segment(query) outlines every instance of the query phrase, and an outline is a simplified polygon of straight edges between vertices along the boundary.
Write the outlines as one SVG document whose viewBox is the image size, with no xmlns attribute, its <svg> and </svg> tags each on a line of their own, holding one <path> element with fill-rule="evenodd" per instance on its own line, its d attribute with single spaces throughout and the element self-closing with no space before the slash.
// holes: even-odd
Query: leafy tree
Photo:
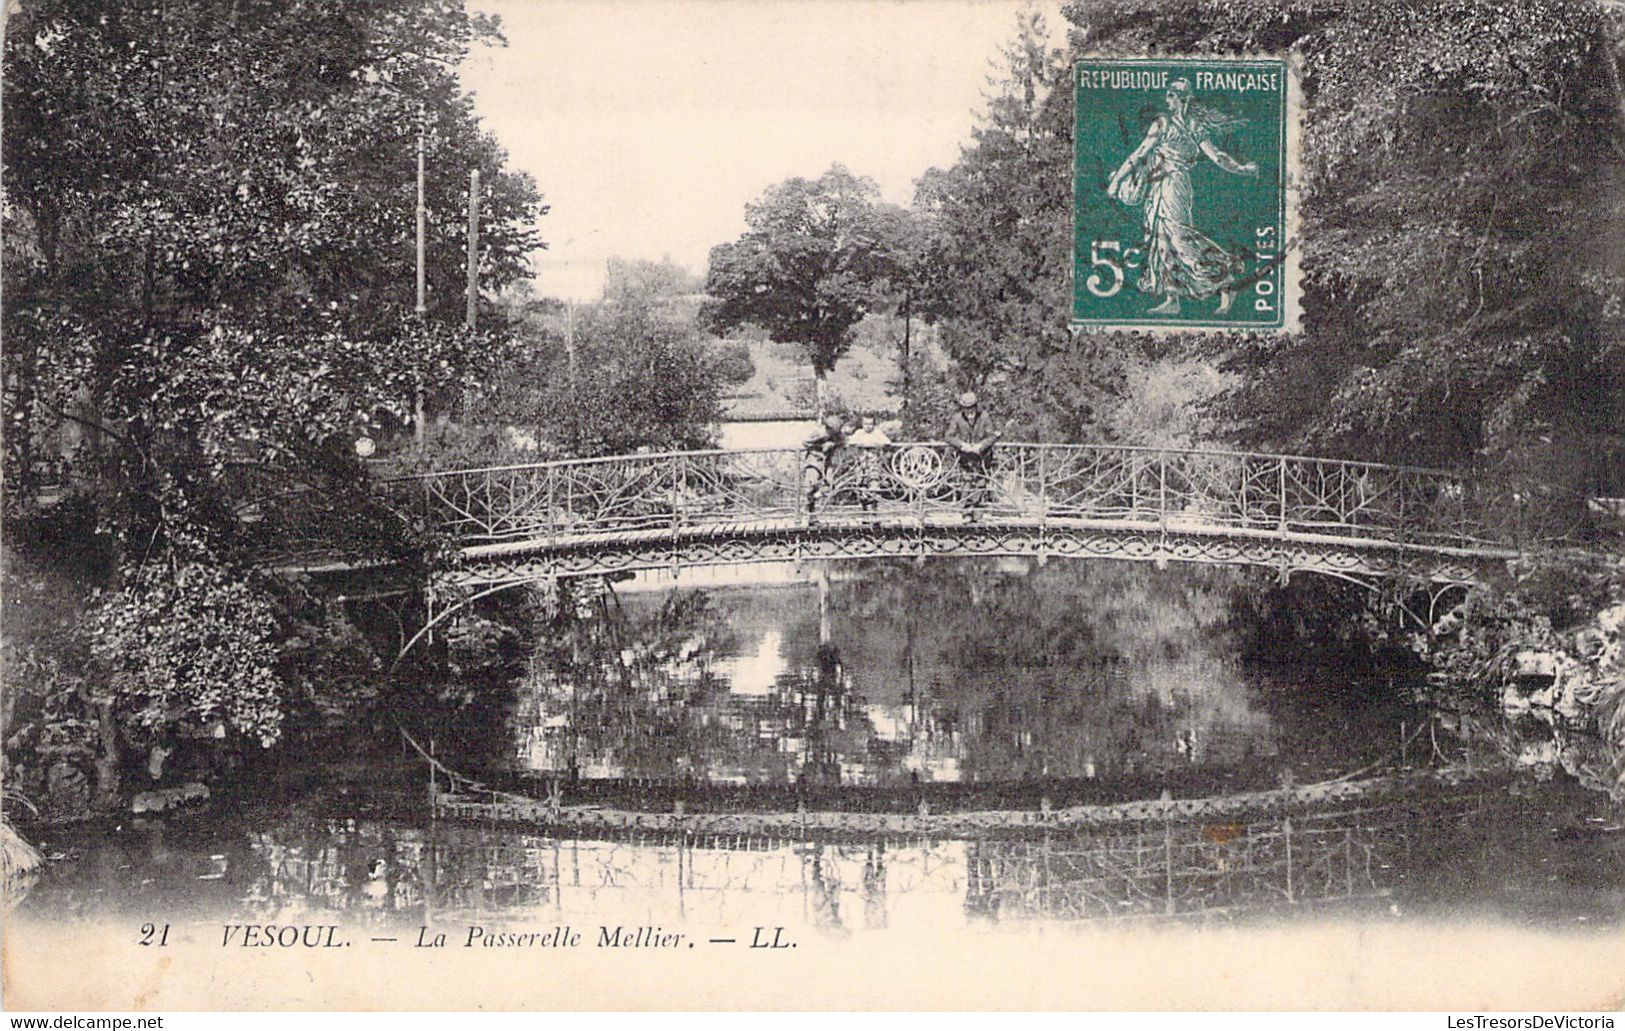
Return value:
<svg viewBox="0 0 1625 1031">
<path fill-rule="evenodd" d="M 625 454 L 640 448 L 665 449 L 693 449 L 711 446 L 713 425 L 719 416 L 719 376 L 707 356 L 703 340 L 693 326 L 666 319 L 643 307 L 607 304 L 589 311 L 577 326 L 577 374 L 573 383 L 567 378 L 553 380 L 548 409 L 556 414 L 551 428 L 571 455 Z"/>
<path fill-rule="evenodd" d="M 718 376 L 724 385 L 735 386 L 748 382 L 755 374 L 756 367 L 747 342 L 738 340 L 731 340 L 720 343 L 712 352 L 712 362 Z"/>
<path fill-rule="evenodd" d="M 248 584 L 218 568 L 188 564 L 177 568 L 150 567 L 90 611 L 86 629 L 91 674 L 85 681 L 80 697 L 97 725 L 100 741 L 96 751 L 97 795 L 106 803 L 117 797 L 124 742 L 167 751 L 178 735 L 218 739 L 236 736 L 267 748 L 279 738 L 282 720 L 279 680 L 275 672 L 274 616 L 268 599 Z"/>
<path fill-rule="evenodd" d="M 878 191 L 873 183 L 836 164 L 817 179 L 794 178 L 773 187 L 746 208 L 747 231 L 736 241 L 713 247 L 705 288 L 710 300 L 701 309 L 702 324 L 719 335 L 748 322 L 763 327 L 773 341 L 802 345 L 813 370 L 817 408 L 821 416 L 824 404 L 824 379 L 852 344 L 851 329 L 878 303 L 878 286 L 885 274 L 883 248 L 885 228 L 876 210 Z"/>
<path fill-rule="evenodd" d="M 723 370 L 708 352 L 705 340 L 692 323 L 692 316 L 674 311 L 645 294 L 620 293 L 618 299 L 587 306 L 567 316 L 539 315 L 522 328 L 520 341 L 479 401 L 486 437 L 496 437 L 495 427 L 512 426 L 530 429 L 548 455 L 582 457 L 629 453 L 640 448 L 660 450 L 709 447 L 718 415 Z"/>
<path fill-rule="evenodd" d="M 1123 394 L 1133 402 L 1111 406 L 1101 418 L 1101 430 L 1108 439 L 1131 442 L 1140 446 L 1183 448 L 1225 438 L 1227 427 L 1222 425 L 1210 401 L 1231 387 L 1234 377 L 1226 375 L 1203 359 L 1168 356 L 1158 360 L 1128 365 L 1124 370 Z"/>
<path fill-rule="evenodd" d="M 472 44 L 501 41 L 495 23 L 450 1 L 384 0 L 374 3 L 169 0 L 154 5 L 38 0 L 8 10 L 4 43 L 4 305 L 5 497 L 12 527 L 37 522 L 51 560 L 50 540 L 78 541 L 96 555 L 81 627 L 68 615 L 36 634 L 28 692 L 45 739 L 74 736 L 96 767 L 104 802 L 127 747 L 223 728 L 227 741 L 269 742 L 280 736 L 287 686 L 300 683 L 299 661 L 278 650 L 291 631 L 275 599 L 226 574 L 283 532 L 260 502 L 267 496 L 329 498 L 348 518 L 320 523 L 317 543 L 366 547 L 400 535 L 375 502 L 348 444 L 358 426 L 382 411 L 404 419 L 418 395 L 444 408 L 478 378 L 499 341 L 461 330 L 465 192 L 471 167 L 484 181 L 481 273 L 494 290 L 523 272 L 541 207 L 533 182 L 503 170 L 503 152 L 480 129 L 454 69 Z M 428 313 L 413 315 L 414 177 L 420 127 L 429 168 Z M 44 512 L 30 506 L 42 460 L 67 453 L 72 498 Z"/>
<path fill-rule="evenodd" d="M 875 213 L 879 224 L 881 291 L 899 328 L 893 333 L 900 376 L 897 386 L 902 396 L 902 415 L 906 423 L 912 421 L 911 402 L 915 393 L 914 326 L 918 315 L 932 315 L 930 307 L 920 310 L 929 289 L 933 270 L 931 260 L 939 251 L 936 236 L 939 222 L 927 212 L 891 205 L 880 205 Z"/>
<path fill-rule="evenodd" d="M 1104 334 L 1071 335 L 1066 322 L 1071 286 L 1071 104 L 1069 68 L 1062 51 L 1047 46 L 1048 31 L 1043 16 L 1032 10 L 1021 15 L 1013 42 L 1004 48 L 1002 68 L 990 82 L 986 112 L 955 166 L 928 170 L 916 183 L 915 210 L 931 227 L 921 312 L 944 323 L 942 339 L 960 386 L 978 388 L 1018 433 L 1033 438 L 1086 439 L 1099 436 L 1098 420 L 1120 390 L 1122 355 L 1135 353 L 1134 341 Z"/>
<path fill-rule="evenodd" d="M 494 25 L 453 5 L 397 0 L 367 6 L 320 0 L 284 4 L 183 2 L 136 8 L 46 1 L 13 15 L 5 41 L 6 328 L 9 494 L 27 485 L 39 437 L 64 418 L 90 430 L 89 474 L 109 499 L 103 522 L 120 538 L 193 549 L 217 546 L 228 503 L 211 486 L 233 459 L 246 456 L 306 465 L 375 411 L 407 412 L 415 395 L 456 393 L 489 345 L 451 329 L 443 315 L 460 308 L 463 185 L 470 167 L 480 167 L 486 184 L 483 268 L 493 286 L 522 272 L 539 207 L 533 184 L 501 171 L 502 153 L 479 130 L 451 68 L 473 41 L 494 38 Z M 428 320 L 411 319 L 414 149 L 422 125 L 431 169 L 430 283 L 457 287 L 432 294 Z"/>
</svg>

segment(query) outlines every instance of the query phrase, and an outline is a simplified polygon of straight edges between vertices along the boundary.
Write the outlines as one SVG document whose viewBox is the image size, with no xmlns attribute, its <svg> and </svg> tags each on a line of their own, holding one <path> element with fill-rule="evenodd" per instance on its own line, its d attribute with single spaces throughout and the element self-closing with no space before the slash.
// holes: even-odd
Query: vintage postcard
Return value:
<svg viewBox="0 0 1625 1031">
<path fill-rule="evenodd" d="M 260 3 L 10 0 L 3 25 L 3 652 L 0 976 L 8 1012 L 683 1010 L 1406 1010 L 1519 1014 L 1525 1028 L 1613 1028 L 1625 999 L 1625 145 L 1619 5 L 1563 0 L 1401 3 L 922 0 L 414 0 Z"/>
</svg>

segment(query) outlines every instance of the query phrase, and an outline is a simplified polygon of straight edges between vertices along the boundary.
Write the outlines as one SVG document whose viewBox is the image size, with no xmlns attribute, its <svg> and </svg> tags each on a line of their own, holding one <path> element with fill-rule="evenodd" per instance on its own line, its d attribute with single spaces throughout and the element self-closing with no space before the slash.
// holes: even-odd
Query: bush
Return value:
<svg viewBox="0 0 1625 1031">
<path fill-rule="evenodd" d="M 713 371 L 724 385 L 735 386 L 749 381 L 755 374 L 756 366 L 751 356 L 749 345 L 742 341 L 724 341 L 712 352 L 711 361 Z"/>
<path fill-rule="evenodd" d="M 219 568 L 190 563 L 178 567 L 143 570 L 126 589 L 109 596 L 88 614 L 91 661 L 132 737 L 156 741 L 176 734 L 224 739 L 229 731 L 270 747 L 281 734 L 280 683 L 275 673 L 274 614 L 270 600 L 248 584 Z"/>
</svg>

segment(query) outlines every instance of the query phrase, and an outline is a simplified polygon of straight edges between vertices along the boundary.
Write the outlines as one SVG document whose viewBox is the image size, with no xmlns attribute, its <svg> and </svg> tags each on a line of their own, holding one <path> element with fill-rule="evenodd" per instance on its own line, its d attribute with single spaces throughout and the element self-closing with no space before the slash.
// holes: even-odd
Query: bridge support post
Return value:
<svg viewBox="0 0 1625 1031">
<path fill-rule="evenodd" d="M 1164 806 L 1164 825 L 1165 913 L 1170 916 L 1175 914 L 1173 841 L 1171 815 L 1172 804 L 1170 791 L 1164 789 L 1162 799 Z"/>
<path fill-rule="evenodd" d="M 1038 455 L 1038 498 L 1039 512 L 1038 529 L 1039 539 L 1036 551 L 1037 563 L 1040 568 L 1046 565 L 1050 555 L 1047 517 L 1050 504 L 1050 490 L 1048 480 L 1048 448 L 1040 448 Z"/>
<path fill-rule="evenodd" d="M 1287 549 L 1288 521 L 1288 506 L 1286 472 L 1286 460 L 1282 458 L 1277 461 L 1278 513 L 1277 533 L 1279 540 L 1279 558 L 1277 568 L 1277 578 L 1278 586 L 1284 587 L 1288 585 L 1290 579 L 1291 567 Z"/>
<path fill-rule="evenodd" d="M 1278 530 L 1284 539 L 1288 523 L 1288 513 L 1286 479 L 1286 460 L 1284 457 L 1277 459 L 1278 514 Z"/>
<path fill-rule="evenodd" d="M 425 609 L 426 621 L 424 632 L 426 644 L 432 646 L 434 641 L 434 628 L 440 618 L 437 604 L 439 592 L 432 582 L 425 590 Z"/>
<path fill-rule="evenodd" d="M 1169 503 L 1167 487 L 1167 477 L 1168 455 L 1165 451 L 1158 454 L 1158 516 L 1159 534 L 1157 546 L 1157 554 L 1154 561 L 1155 567 L 1160 571 L 1167 570 L 1170 554 L 1168 529 L 1169 517 Z"/>
<path fill-rule="evenodd" d="M 1296 903 L 1296 898 L 1293 874 L 1292 827 L 1292 822 L 1289 816 L 1283 819 L 1283 834 L 1285 845 L 1286 877 L 1286 895 L 1288 903 Z"/>
</svg>

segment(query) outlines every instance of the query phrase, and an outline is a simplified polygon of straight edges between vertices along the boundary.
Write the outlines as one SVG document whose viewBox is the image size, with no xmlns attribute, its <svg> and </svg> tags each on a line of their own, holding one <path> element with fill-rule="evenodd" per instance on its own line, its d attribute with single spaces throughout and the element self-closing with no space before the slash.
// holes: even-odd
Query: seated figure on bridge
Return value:
<svg viewBox="0 0 1625 1031">
<path fill-rule="evenodd" d="M 978 520 L 991 492 L 992 450 L 1001 434 L 994 428 L 991 417 L 979 407 L 979 399 L 972 390 L 958 396 L 959 409 L 949 423 L 947 438 L 957 457 L 961 499 L 966 507 L 968 521 Z"/>
<path fill-rule="evenodd" d="M 886 453 L 884 449 L 891 444 L 891 439 L 882 427 L 877 425 L 876 418 L 873 414 L 863 414 L 859 429 L 850 436 L 848 443 L 858 450 L 858 470 L 860 507 L 867 512 L 876 509 L 884 480 Z"/>
<path fill-rule="evenodd" d="M 832 412 L 825 415 L 819 429 L 803 443 L 804 455 L 803 466 L 806 489 L 806 509 L 810 518 L 815 519 L 818 499 L 832 475 L 835 456 L 848 442 L 854 426 L 838 413 Z"/>
</svg>

